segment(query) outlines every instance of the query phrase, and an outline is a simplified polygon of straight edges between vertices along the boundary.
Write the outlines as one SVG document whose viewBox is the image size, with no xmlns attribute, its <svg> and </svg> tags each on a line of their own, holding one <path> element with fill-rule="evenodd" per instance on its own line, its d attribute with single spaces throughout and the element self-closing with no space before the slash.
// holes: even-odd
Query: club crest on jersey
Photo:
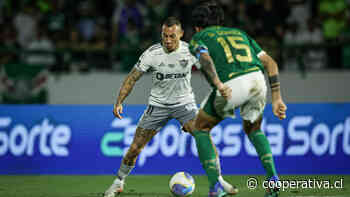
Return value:
<svg viewBox="0 0 350 197">
<path fill-rule="evenodd" d="M 184 59 L 185 60 L 180 60 L 179 62 L 182 67 L 186 67 L 188 63 L 188 60 Z"/>
</svg>

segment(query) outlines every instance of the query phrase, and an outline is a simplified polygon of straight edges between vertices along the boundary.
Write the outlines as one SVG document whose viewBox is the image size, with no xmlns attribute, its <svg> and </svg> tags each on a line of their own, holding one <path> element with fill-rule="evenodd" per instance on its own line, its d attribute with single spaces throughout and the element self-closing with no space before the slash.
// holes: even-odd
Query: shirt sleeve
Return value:
<svg viewBox="0 0 350 197">
<path fill-rule="evenodd" d="M 257 42 L 249 36 L 247 34 L 247 36 L 249 40 L 249 42 L 256 55 L 259 57 L 264 54 L 265 54 L 265 53 Z"/>
<path fill-rule="evenodd" d="M 200 53 L 204 51 L 208 51 L 208 47 L 206 45 L 200 38 L 197 34 L 197 36 L 195 35 L 190 42 L 189 47 L 189 51 L 190 49 L 191 54 L 198 58 Z"/>
<path fill-rule="evenodd" d="M 199 61 L 195 56 L 191 55 L 191 62 L 192 64 L 190 65 L 193 65 L 198 69 L 202 68 L 201 67 L 201 65 Z"/>
<path fill-rule="evenodd" d="M 138 70 L 144 72 L 148 72 L 150 70 L 151 66 L 151 58 L 149 53 L 147 49 L 140 57 L 138 61 L 137 62 L 134 67 Z"/>
</svg>

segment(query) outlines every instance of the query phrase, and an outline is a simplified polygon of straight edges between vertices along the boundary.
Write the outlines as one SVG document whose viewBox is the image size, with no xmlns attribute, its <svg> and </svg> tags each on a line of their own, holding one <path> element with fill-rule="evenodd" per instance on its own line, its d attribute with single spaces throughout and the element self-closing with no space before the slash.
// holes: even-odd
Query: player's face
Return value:
<svg viewBox="0 0 350 197">
<path fill-rule="evenodd" d="M 170 52 L 173 51 L 178 48 L 180 40 L 181 39 L 183 35 L 183 31 L 180 26 L 176 25 L 171 26 L 163 25 L 162 28 L 162 36 L 161 34 L 162 39 L 162 43 L 165 48 Z"/>
</svg>

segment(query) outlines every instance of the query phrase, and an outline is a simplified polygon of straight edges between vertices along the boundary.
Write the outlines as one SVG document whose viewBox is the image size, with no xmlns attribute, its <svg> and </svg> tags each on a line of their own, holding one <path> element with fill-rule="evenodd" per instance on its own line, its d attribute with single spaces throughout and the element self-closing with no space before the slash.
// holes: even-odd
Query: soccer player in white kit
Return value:
<svg viewBox="0 0 350 197">
<path fill-rule="evenodd" d="M 195 101 L 194 94 L 191 87 L 191 71 L 193 65 L 199 66 L 198 60 L 189 52 L 187 43 L 180 40 L 183 35 L 180 21 L 173 17 L 168 17 L 162 26 L 162 42 L 154 45 L 147 49 L 141 56 L 135 66 L 130 72 L 122 84 L 113 112 L 116 117 L 121 119 L 123 110 L 122 104 L 124 100 L 131 91 L 137 80 L 146 72 L 152 72 L 152 86 L 148 106 L 141 118 L 136 129 L 133 141 L 122 161 L 116 178 L 113 183 L 104 194 L 105 197 L 113 197 L 123 191 L 124 181 L 135 165 L 137 157 L 145 146 L 160 129 L 171 119 L 176 119 L 181 123 L 183 130 L 191 133 L 193 127 L 194 119 L 198 110 Z"/>
</svg>

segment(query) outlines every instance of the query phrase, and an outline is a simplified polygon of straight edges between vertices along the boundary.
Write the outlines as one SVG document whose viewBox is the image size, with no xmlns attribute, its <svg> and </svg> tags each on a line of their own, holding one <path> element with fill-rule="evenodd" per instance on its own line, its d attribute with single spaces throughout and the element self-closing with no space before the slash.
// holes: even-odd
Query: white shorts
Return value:
<svg viewBox="0 0 350 197">
<path fill-rule="evenodd" d="M 232 95 L 231 99 L 227 101 L 223 98 L 218 90 L 215 93 L 215 97 L 213 97 L 213 107 L 216 113 L 220 118 L 224 118 L 228 117 L 235 118 L 235 109 L 239 107 L 240 109 L 240 114 L 243 120 L 247 120 L 251 122 L 255 122 L 263 112 L 266 104 L 266 98 L 267 88 L 264 76 L 262 72 L 258 71 L 259 72 L 254 72 L 243 75 L 230 80 L 224 83 L 232 88 Z M 206 109 L 209 101 L 212 93 L 207 96 L 207 97 L 202 103 L 200 107 Z"/>
</svg>

